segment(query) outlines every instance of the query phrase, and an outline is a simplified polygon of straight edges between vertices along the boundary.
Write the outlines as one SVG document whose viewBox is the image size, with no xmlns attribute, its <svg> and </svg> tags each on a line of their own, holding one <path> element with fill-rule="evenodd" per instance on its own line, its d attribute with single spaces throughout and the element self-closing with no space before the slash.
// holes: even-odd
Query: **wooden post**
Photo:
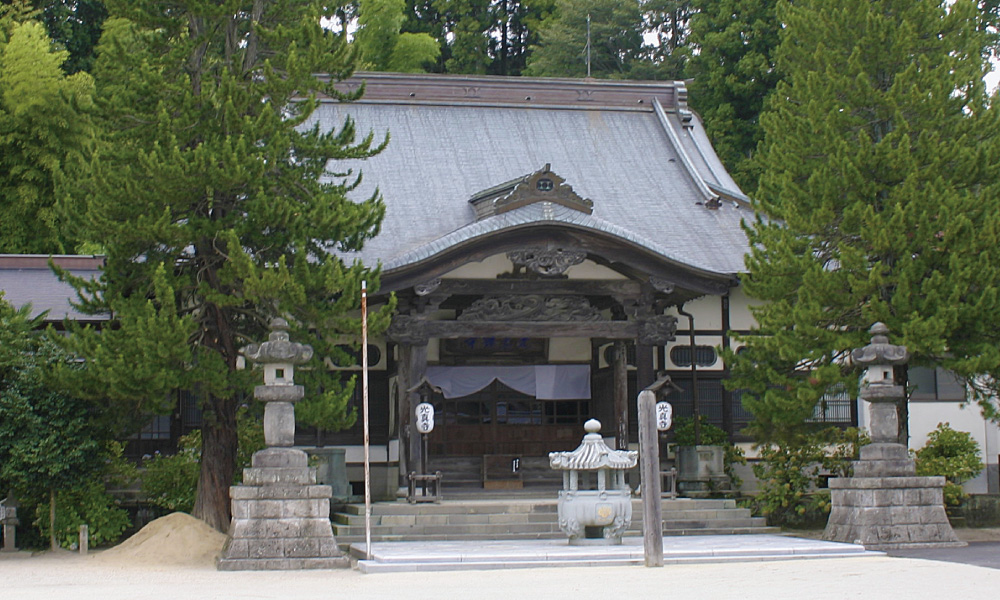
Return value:
<svg viewBox="0 0 1000 600">
<path fill-rule="evenodd" d="M 79 528 L 79 553 L 82 555 L 87 555 L 89 550 L 89 528 L 87 524 L 82 524 Z"/>
<path fill-rule="evenodd" d="M 647 388 L 638 395 L 638 421 L 640 453 L 640 468 L 643 514 L 643 528 L 645 567 L 658 567 L 663 566 L 661 483 L 659 472 L 659 447 L 655 416 L 656 393 Z"/>
<path fill-rule="evenodd" d="M 408 425 L 408 433 L 409 447 L 407 467 L 407 472 L 419 469 L 424 463 L 422 462 L 423 452 L 420 433 L 416 430 L 416 407 L 420 400 L 419 396 L 412 386 L 423 381 L 426 373 L 427 359 L 427 346 L 426 341 L 423 345 L 411 345 L 409 356 L 408 374 L 410 380 L 407 394 Z"/>
<path fill-rule="evenodd" d="M 408 488 L 408 480 L 407 475 L 411 469 L 409 451 L 410 412 L 409 395 L 408 390 L 413 384 L 409 374 L 409 369 L 411 346 L 406 343 L 398 343 L 397 348 L 398 353 L 397 368 L 397 410 L 399 451 L 399 489 L 404 490 Z"/>
<path fill-rule="evenodd" d="M 659 440 L 656 419 L 656 404 L 659 396 L 665 396 L 678 389 L 672 382 L 669 376 L 661 372 L 659 378 L 638 394 L 637 405 L 640 452 L 640 468 L 643 514 L 643 527 L 645 566 L 650 567 L 663 566 L 662 501 L 662 482 L 660 472 L 659 449 Z"/>
<path fill-rule="evenodd" d="M 620 340 L 614 343 L 613 384 L 613 392 L 616 433 L 616 450 L 628 450 L 628 432 L 629 428 L 628 417 L 628 404 L 627 349 L 627 344 Z"/>
</svg>

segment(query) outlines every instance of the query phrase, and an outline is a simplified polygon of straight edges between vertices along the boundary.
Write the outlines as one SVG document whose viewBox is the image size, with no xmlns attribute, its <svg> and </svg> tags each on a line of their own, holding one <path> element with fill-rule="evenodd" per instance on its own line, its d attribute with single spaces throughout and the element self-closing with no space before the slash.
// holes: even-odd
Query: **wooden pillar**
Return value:
<svg viewBox="0 0 1000 600">
<path fill-rule="evenodd" d="M 627 342 L 618 339 L 614 344 L 613 383 L 614 410 L 616 429 L 616 450 L 628 450 L 628 436 L 629 428 L 627 358 Z"/>
<path fill-rule="evenodd" d="M 637 342 L 636 353 L 636 361 L 637 377 L 636 388 L 641 390 L 646 388 L 653 384 L 655 380 L 653 345 L 647 343 L 645 344 Z"/>
<path fill-rule="evenodd" d="M 416 421 L 415 410 L 420 401 L 420 396 L 415 392 L 407 394 L 408 436 L 408 471 L 420 471 L 423 451 L 421 434 L 416 430 Z M 427 364 L 427 345 L 425 341 L 423 344 L 415 344 L 411 346 L 408 359 L 408 375 L 411 381 L 408 387 L 402 389 L 411 389 L 425 377 Z"/>
<path fill-rule="evenodd" d="M 407 475 L 410 470 L 409 440 L 410 436 L 411 412 L 408 390 L 415 384 L 410 374 L 410 357 L 412 349 L 411 344 L 401 343 L 398 346 L 397 379 L 397 410 L 399 445 L 399 488 L 408 489 L 408 482 Z"/>
<path fill-rule="evenodd" d="M 723 428 L 732 440 L 736 432 L 733 420 L 733 397 L 732 392 L 722 385 L 722 412 Z M 723 334 L 722 341 L 722 348 L 724 351 L 730 349 L 730 299 L 728 294 L 720 297 Z M 728 380 L 730 373 L 727 365 L 724 372 L 724 380 Z M 694 358 L 694 349 L 692 349 L 692 361 Z"/>
</svg>

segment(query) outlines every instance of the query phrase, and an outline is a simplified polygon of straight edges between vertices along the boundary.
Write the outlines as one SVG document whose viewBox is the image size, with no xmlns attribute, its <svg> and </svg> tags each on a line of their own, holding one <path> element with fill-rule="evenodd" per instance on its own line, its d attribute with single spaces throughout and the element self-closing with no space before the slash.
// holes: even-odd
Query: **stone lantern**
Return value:
<svg viewBox="0 0 1000 600">
<path fill-rule="evenodd" d="M 242 351 L 248 359 L 264 367 L 264 385 L 255 386 L 254 397 L 265 403 L 264 424 L 266 448 L 253 454 L 251 467 L 244 470 L 243 485 L 230 487 L 232 514 L 228 537 L 216 566 L 221 570 L 272 570 L 323 569 L 349 566 L 349 561 L 338 549 L 329 518 L 332 490 L 330 485 L 317 485 L 316 469 L 308 466 L 308 456 L 304 451 L 294 448 L 295 424 L 293 403 L 304 397 L 304 387 L 294 384 L 294 366 L 305 363 L 314 355 L 312 347 L 289 341 L 288 324 L 284 319 L 277 318 L 272 321 L 268 342 L 247 345 Z"/>
<path fill-rule="evenodd" d="M 630 524 L 632 515 L 631 491 L 625 482 L 625 473 L 636 466 L 638 455 L 636 451 L 613 450 L 606 445 L 599 433 L 601 426 L 599 421 L 591 418 L 584 426 L 587 432 L 581 445 L 572 452 L 549 452 L 550 468 L 564 471 L 563 488 L 559 493 L 558 505 L 558 518 L 560 527 L 569 537 L 570 545 L 620 545 L 622 535 Z"/>
<path fill-rule="evenodd" d="M 289 447 L 294 445 L 295 422 L 293 404 L 304 397 L 304 390 L 302 386 L 294 384 L 294 366 L 308 361 L 313 356 L 313 349 L 307 345 L 291 342 L 288 333 L 288 323 L 284 319 L 276 318 L 271 321 L 271 331 L 268 341 L 261 344 L 250 344 L 243 349 L 243 354 L 251 361 L 262 365 L 264 372 L 264 385 L 256 386 L 254 390 L 254 397 L 265 403 L 264 424 L 265 442 L 268 447 Z"/>
<path fill-rule="evenodd" d="M 894 384 L 893 366 L 907 363 L 910 355 L 905 347 L 889 344 L 887 335 L 889 331 L 884 323 L 875 323 L 869 330 L 872 336 L 870 345 L 853 350 L 851 355 L 853 363 L 866 368 L 865 382 L 860 392 L 860 397 L 870 403 L 870 433 L 873 444 L 893 443 L 897 441 L 899 423 L 895 405 L 905 397 L 905 390 L 900 386 Z"/>
<path fill-rule="evenodd" d="M 868 550 L 882 550 L 923 547 L 950 547 L 965 545 L 956 536 L 948 521 L 943 502 L 944 477 L 916 477 L 914 461 L 909 457 L 906 446 L 897 442 L 898 421 L 896 403 L 905 399 L 905 389 L 893 383 L 893 365 L 905 364 L 909 357 L 906 347 L 888 344 L 888 327 L 879 322 L 871 327 L 871 343 L 852 352 L 853 363 L 868 369 L 859 396 L 870 403 L 870 432 L 872 443 L 860 448 L 860 460 L 855 462 L 853 477 L 832 478 L 829 483 L 831 494 L 831 512 L 823 538 L 830 541 L 862 544 Z"/>
</svg>

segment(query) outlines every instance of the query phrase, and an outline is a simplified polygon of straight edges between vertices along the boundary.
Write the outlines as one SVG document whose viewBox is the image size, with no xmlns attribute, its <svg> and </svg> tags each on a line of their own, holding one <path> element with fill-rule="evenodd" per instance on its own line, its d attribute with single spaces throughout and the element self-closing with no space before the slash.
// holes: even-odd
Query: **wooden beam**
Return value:
<svg viewBox="0 0 1000 600">
<path fill-rule="evenodd" d="M 472 295 L 477 296 L 515 294 L 546 295 L 613 296 L 618 297 L 638 297 L 640 293 L 640 282 L 631 280 L 573 280 L 569 279 L 553 280 L 474 279 L 442 279 L 440 285 L 434 290 L 434 294 L 455 295 Z"/>
<path fill-rule="evenodd" d="M 639 332 L 639 324 L 633 321 L 541 322 L 520 322 L 516 321 L 494 322 L 460 321 L 426 321 L 422 326 L 428 338 L 455 339 L 476 337 L 547 338 L 572 337 L 614 339 L 636 339 Z"/>
</svg>

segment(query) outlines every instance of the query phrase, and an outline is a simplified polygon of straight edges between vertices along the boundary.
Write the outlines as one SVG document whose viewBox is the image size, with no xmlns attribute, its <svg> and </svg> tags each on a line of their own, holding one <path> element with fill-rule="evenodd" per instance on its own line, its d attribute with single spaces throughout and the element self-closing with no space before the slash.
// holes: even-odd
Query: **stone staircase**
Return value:
<svg viewBox="0 0 1000 600">
<path fill-rule="evenodd" d="M 457 499 L 448 499 L 438 504 L 410 504 L 404 501 L 373 503 L 372 508 L 372 541 L 454 541 L 558 539 L 565 537 L 558 526 L 555 492 L 544 498 L 531 498 L 510 494 L 505 497 Z M 763 518 L 751 516 L 748 509 L 738 508 L 734 500 L 722 499 L 663 499 L 663 534 L 668 536 L 767 533 L 776 533 L 779 529 L 767 526 Z M 340 546 L 345 548 L 352 543 L 365 541 L 364 504 L 347 504 L 332 515 L 334 533 Z M 642 536 L 641 500 L 636 498 L 633 502 L 633 520 L 625 536 Z"/>
</svg>

